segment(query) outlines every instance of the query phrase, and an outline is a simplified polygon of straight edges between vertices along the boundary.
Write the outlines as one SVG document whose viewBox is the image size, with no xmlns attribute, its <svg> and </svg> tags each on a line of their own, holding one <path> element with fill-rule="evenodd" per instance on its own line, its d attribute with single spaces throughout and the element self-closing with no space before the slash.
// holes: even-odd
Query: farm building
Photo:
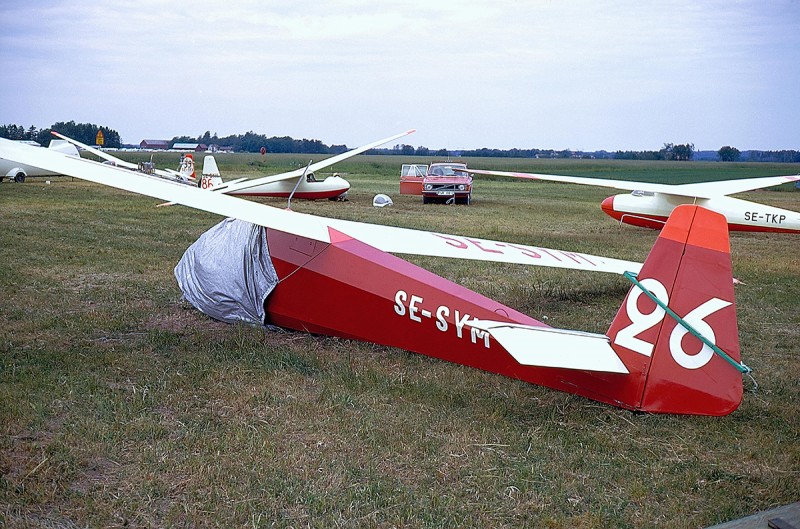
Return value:
<svg viewBox="0 0 800 529">
<path fill-rule="evenodd" d="M 170 145 L 170 140 L 154 140 L 144 139 L 140 144 L 140 148 L 145 149 L 160 149 L 164 150 L 169 149 Z"/>
<path fill-rule="evenodd" d="M 207 150 L 207 146 L 205 144 L 191 143 L 175 143 L 172 147 L 172 149 L 180 151 L 205 152 Z"/>
</svg>

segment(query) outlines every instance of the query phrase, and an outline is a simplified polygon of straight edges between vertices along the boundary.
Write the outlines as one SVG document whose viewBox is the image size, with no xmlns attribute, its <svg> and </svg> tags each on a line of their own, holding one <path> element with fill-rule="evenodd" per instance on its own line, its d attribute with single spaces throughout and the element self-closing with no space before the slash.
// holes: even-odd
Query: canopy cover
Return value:
<svg viewBox="0 0 800 529">
<path fill-rule="evenodd" d="M 199 310 L 215 319 L 229 323 L 242 322 L 265 325 L 264 301 L 279 281 L 269 256 L 265 230 L 260 226 L 240 220 L 228 218 L 211 228 L 188 248 L 174 270 L 175 276 L 186 300 Z"/>
</svg>

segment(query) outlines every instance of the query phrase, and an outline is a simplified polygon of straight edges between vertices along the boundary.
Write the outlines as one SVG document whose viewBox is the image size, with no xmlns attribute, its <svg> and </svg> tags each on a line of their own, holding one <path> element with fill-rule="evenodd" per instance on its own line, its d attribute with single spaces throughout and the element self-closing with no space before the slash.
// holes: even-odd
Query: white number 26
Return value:
<svg viewBox="0 0 800 529">
<path fill-rule="evenodd" d="M 634 289 L 626 300 L 625 311 L 632 323 L 619 331 L 615 338 L 614 343 L 646 356 L 652 356 L 654 344 L 641 339 L 636 336 L 660 323 L 666 313 L 660 306 L 656 305 L 653 311 L 645 314 L 640 311 L 637 304 L 639 296 L 643 293 L 641 289 Z M 689 332 L 683 325 L 676 325 L 669 338 L 669 347 L 672 357 L 678 364 L 687 369 L 698 369 L 707 364 L 713 356 L 713 351 L 708 345 L 704 344 L 701 350 L 695 354 L 690 354 L 685 351 L 681 340 Z M 716 337 L 713 329 L 704 319 L 710 315 L 732 304 L 716 297 L 710 299 L 691 311 L 684 317 L 684 321 L 709 340 L 712 344 L 716 344 Z M 648 278 L 641 281 L 641 285 L 649 290 L 663 302 L 668 305 L 668 297 L 666 289 L 661 282 L 653 278 Z"/>
</svg>

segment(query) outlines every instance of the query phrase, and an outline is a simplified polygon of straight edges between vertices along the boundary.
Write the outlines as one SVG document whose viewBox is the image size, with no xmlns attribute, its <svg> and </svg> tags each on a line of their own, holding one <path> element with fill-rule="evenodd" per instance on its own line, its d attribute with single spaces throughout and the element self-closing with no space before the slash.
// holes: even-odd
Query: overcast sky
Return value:
<svg viewBox="0 0 800 529">
<path fill-rule="evenodd" d="M 145 0 L 90 2 L 71 0 L 28 0 L 0 3 L 0 70 L 0 123 L 42 127 L 69 120 L 99 124 L 118 130 L 124 143 L 212 132 L 222 136 L 250 131 L 355 146 L 411 128 L 419 130 L 403 142 L 436 149 L 521 148 L 657 150 L 665 143 L 694 143 L 697 149 L 800 149 L 800 1 L 596 1 L 428 0 L 293 2 L 196 0 L 188 3 Z"/>
</svg>

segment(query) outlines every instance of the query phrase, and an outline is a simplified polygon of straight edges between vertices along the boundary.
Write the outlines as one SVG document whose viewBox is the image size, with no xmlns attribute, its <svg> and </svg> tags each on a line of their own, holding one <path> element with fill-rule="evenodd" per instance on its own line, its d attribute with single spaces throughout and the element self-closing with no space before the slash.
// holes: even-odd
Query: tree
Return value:
<svg viewBox="0 0 800 529">
<path fill-rule="evenodd" d="M 737 148 L 729 146 L 722 146 L 717 152 L 718 156 L 722 162 L 731 162 L 738 161 L 740 157 L 740 152 Z"/>
<path fill-rule="evenodd" d="M 692 159 L 694 152 L 694 144 L 690 143 L 678 145 L 675 145 L 671 143 L 665 143 L 661 151 L 664 160 L 670 160 L 687 161 Z"/>
<path fill-rule="evenodd" d="M 110 128 L 89 123 L 75 123 L 73 120 L 68 122 L 59 122 L 55 123 L 47 130 L 40 131 L 39 137 L 43 140 L 49 141 L 50 138 L 44 138 L 42 132 L 46 132 L 46 136 L 50 136 L 49 130 L 54 130 L 68 137 L 89 145 L 94 145 L 95 143 L 98 131 L 102 131 L 104 139 L 104 147 L 118 148 L 121 146 L 120 137 L 118 132 Z"/>
<path fill-rule="evenodd" d="M 401 148 L 400 149 L 400 154 L 406 156 L 411 156 L 415 154 L 415 149 L 412 145 L 402 144 Z"/>
<path fill-rule="evenodd" d="M 1 137 L 13 140 L 18 140 L 31 139 L 25 137 L 25 127 L 14 124 L 9 124 L 0 127 L 0 137 Z"/>
</svg>

